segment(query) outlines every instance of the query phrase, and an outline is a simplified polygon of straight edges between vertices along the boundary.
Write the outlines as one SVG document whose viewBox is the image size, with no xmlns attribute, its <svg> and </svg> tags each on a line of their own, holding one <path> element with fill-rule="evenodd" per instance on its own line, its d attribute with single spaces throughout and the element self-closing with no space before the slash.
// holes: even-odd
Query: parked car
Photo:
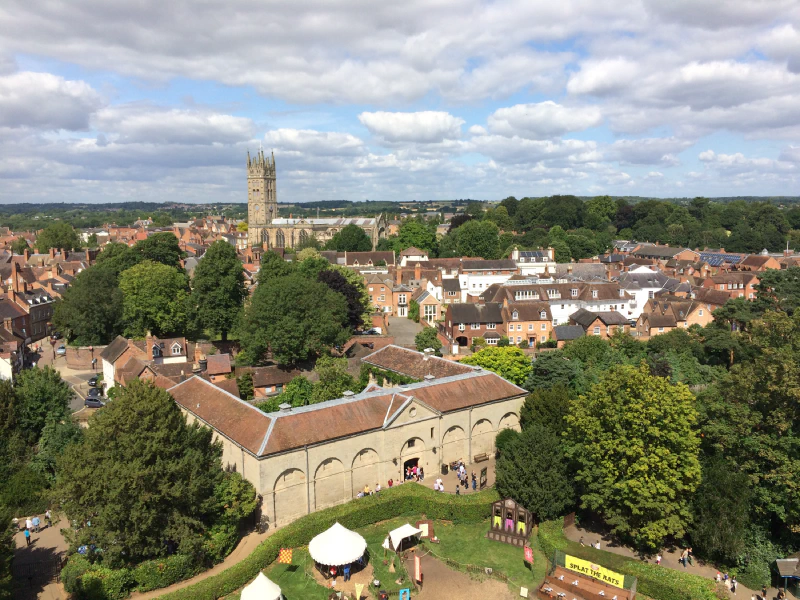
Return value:
<svg viewBox="0 0 800 600">
<path fill-rule="evenodd" d="M 62 338 L 62 334 L 59 332 L 55 331 L 51 333 L 52 339 L 57 340 Z"/>
<path fill-rule="evenodd" d="M 98 377 L 99 376 L 95 375 L 88 380 L 88 385 L 92 387 L 96 387 L 98 382 Z"/>
<path fill-rule="evenodd" d="M 90 408 L 101 408 L 105 406 L 105 402 L 97 398 L 93 398 L 87 397 L 84 403 L 85 407 Z"/>
<path fill-rule="evenodd" d="M 66 346 L 62 344 L 58 347 L 56 351 L 56 355 L 61 356 L 65 356 L 66 354 Z"/>
<path fill-rule="evenodd" d="M 101 398 L 103 395 L 102 388 L 98 388 L 96 387 L 88 390 L 87 397 L 88 398 Z"/>
</svg>

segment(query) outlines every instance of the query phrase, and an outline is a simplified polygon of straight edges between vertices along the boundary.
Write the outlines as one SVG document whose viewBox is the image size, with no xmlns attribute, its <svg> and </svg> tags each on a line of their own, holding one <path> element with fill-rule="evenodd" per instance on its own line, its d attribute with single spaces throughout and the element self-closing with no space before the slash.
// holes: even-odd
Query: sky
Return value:
<svg viewBox="0 0 800 600">
<path fill-rule="evenodd" d="M 119 202 L 123 201 L 246 202 L 246 152 L 263 148 L 276 154 L 278 202 L 336 199 L 363 200 L 494 199 L 555 194 L 673 196 L 800 195 L 800 0 L 404 0 L 135 0 L 4 0 L 0 5 L 0 202 Z"/>
</svg>

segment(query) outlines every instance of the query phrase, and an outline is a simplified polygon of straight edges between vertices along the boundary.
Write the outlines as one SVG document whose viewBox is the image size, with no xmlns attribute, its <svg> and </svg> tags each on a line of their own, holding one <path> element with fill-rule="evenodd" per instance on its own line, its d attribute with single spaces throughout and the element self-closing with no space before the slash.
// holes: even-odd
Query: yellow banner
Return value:
<svg viewBox="0 0 800 600">
<path fill-rule="evenodd" d="M 565 554 L 565 567 L 570 570 L 595 578 L 608 584 L 623 589 L 624 575 L 615 572 L 594 563 Z"/>
</svg>

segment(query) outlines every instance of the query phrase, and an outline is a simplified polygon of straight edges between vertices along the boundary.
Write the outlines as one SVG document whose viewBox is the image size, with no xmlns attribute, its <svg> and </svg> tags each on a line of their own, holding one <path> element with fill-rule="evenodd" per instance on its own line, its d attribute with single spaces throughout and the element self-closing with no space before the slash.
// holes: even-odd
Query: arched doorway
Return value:
<svg viewBox="0 0 800 600">
<path fill-rule="evenodd" d="M 406 441 L 401 450 L 401 457 L 402 467 L 401 476 L 405 477 L 405 468 L 415 466 L 426 468 L 425 453 L 425 445 L 423 439 L 416 437 Z"/>
<path fill-rule="evenodd" d="M 375 484 L 379 482 L 379 457 L 376 451 L 370 448 L 362 449 L 354 458 L 352 465 L 352 495 L 355 497 L 366 485 L 374 489 Z"/>
<path fill-rule="evenodd" d="M 445 433 L 442 440 L 442 462 L 448 464 L 458 460 L 463 460 L 465 463 L 468 462 L 467 452 L 466 435 L 464 429 L 458 426 L 452 426 Z"/>
<path fill-rule="evenodd" d="M 298 469 L 287 469 L 276 478 L 273 488 L 273 512 L 275 524 L 287 523 L 307 513 L 308 507 L 306 496 L 306 478 L 304 472 Z"/>
<path fill-rule="evenodd" d="M 458 336 L 455 341 L 459 346 L 460 347 L 465 347 L 465 348 L 469 346 L 469 344 L 468 340 L 466 336 Z"/>
<path fill-rule="evenodd" d="M 481 419 L 473 425 L 472 434 L 471 451 L 473 456 L 484 453 L 488 454 L 493 453 L 495 432 L 492 423 L 487 419 Z M 473 460 L 470 456 L 470 462 Z"/>
<path fill-rule="evenodd" d="M 345 474 L 342 462 L 335 458 L 328 458 L 320 464 L 315 473 L 314 486 L 314 505 L 316 510 L 329 506 L 341 503 L 349 499 L 345 494 Z"/>
</svg>

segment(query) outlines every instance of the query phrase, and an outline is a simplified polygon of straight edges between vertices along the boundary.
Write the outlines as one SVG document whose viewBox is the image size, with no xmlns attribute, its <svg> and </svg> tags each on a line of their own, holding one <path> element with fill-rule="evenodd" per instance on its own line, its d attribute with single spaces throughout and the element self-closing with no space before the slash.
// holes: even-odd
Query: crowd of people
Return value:
<svg viewBox="0 0 800 600">
<path fill-rule="evenodd" d="M 41 532 L 41 519 L 38 514 L 32 517 L 27 517 L 25 520 L 24 534 L 26 542 L 26 546 L 30 546 L 32 541 L 32 534 Z M 45 512 L 44 519 L 47 528 L 52 525 L 52 519 L 50 510 L 49 509 Z"/>
</svg>

